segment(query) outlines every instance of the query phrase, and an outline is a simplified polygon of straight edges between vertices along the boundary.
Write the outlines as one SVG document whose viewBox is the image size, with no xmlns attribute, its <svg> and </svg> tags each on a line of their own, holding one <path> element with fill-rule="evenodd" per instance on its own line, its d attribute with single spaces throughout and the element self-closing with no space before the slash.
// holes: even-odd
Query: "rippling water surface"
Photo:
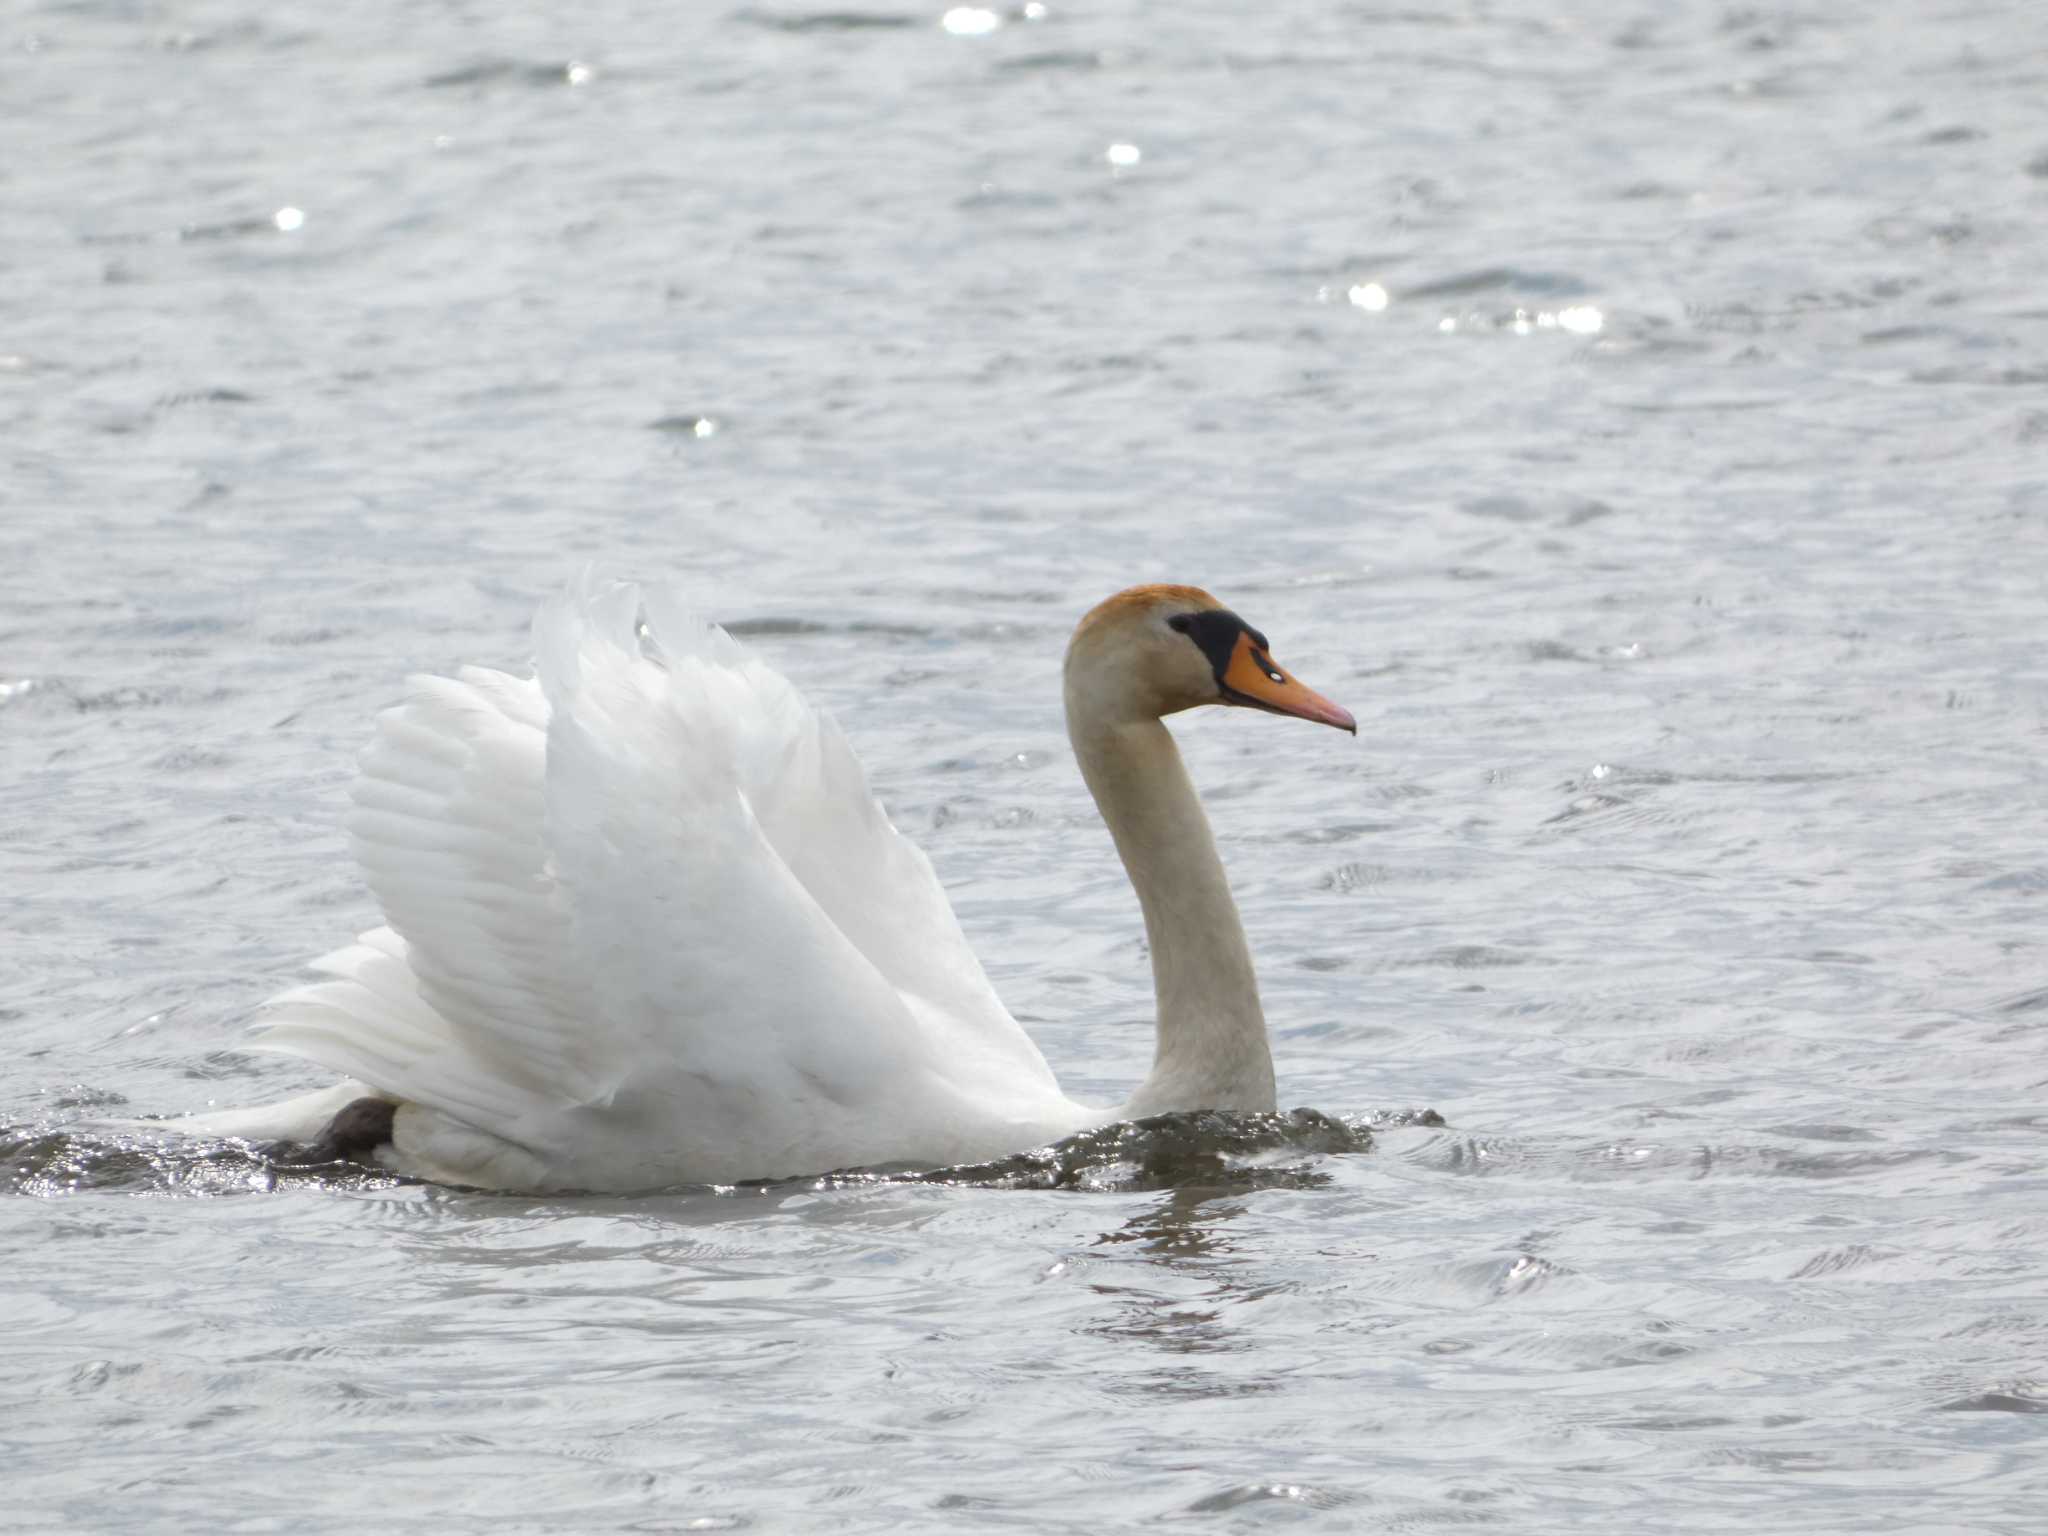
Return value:
<svg viewBox="0 0 2048 1536">
<path fill-rule="evenodd" d="M 0 338 L 0 1212 L 1 1519 L 31 1530 L 591 1530 L 1332 1529 L 2039 1531 L 2048 1490 L 2048 338 L 2048 25 L 2034 1 L 1825 0 L 1806 6 L 1489 3 L 448 7 L 24 2 L 0 17 L 9 136 Z M 1140 578 L 1208 584 L 1362 722 L 1359 742 L 1240 712 L 1179 722 L 1247 914 L 1292 1120 L 1171 1122 L 944 1178 L 874 1175 L 627 1200 L 481 1196 L 88 1130 L 89 1122 L 257 1100 L 319 1079 L 235 1047 L 253 1007 L 374 916 L 338 827 L 351 757 L 409 669 L 520 662 L 535 601 L 592 556 L 693 593 L 846 723 L 895 819 L 930 851 L 999 987 L 1079 1094 L 1121 1094 L 1149 1060 L 1149 978 L 1134 904 L 1063 745 L 1056 663 L 1077 613 Z"/>
</svg>

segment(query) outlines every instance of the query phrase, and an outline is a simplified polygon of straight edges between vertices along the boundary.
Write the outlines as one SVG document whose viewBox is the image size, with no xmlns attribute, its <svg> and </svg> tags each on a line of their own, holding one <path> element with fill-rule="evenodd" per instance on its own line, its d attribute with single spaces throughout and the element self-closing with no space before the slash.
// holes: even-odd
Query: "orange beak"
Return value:
<svg viewBox="0 0 2048 1536">
<path fill-rule="evenodd" d="M 1226 703 L 1258 708 L 1340 728 L 1356 736 L 1356 721 L 1348 711 L 1297 681 L 1256 646 L 1249 634 L 1240 632 L 1220 681 Z"/>
</svg>

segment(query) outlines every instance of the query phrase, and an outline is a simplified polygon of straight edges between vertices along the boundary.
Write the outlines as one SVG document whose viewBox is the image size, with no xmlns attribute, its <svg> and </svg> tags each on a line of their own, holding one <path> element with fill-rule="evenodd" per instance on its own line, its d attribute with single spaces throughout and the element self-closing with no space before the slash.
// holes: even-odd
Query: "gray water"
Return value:
<svg viewBox="0 0 2048 1536">
<path fill-rule="evenodd" d="M 2048 17 L 2034 0 L 1818 0 L 1812 5 L 1079 3 L 978 14 L 859 1 L 529 7 L 16 1 L 0 19 L 0 1254 L 0 1526 L 35 1531 L 1266 1529 L 2038 1532 L 2048 1497 L 2048 532 Z M 351 759 L 410 669 L 521 662 L 532 607 L 587 558 L 669 582 L 732 625 L 845 723 L 893 817 L 930 852 L 999 988 L 1077 1095 L 1113 1099 L 1149 1061 L 1149 977 L 1134 903 L 1064 747 L 1056 675 L 1066 629 L 1093 600 L 1139 579 L 1202 582 L 1269 634 L 1283 663 L 1358 714 L 1360 740 L 1239 711 L 1178 720 L 1260 959 L 1284 1100 L 1332 1118 L 1264 1130 L 1196 1125 L 939 1180 L 838 1179 L 632 1199 L 486 1197 L 336 1170 L 291 1173 L 229 1146 L 150 1151 L 89 1123 L 263 1100 L 321 1079 L 236 1047 L 254 1007 L 376 916 L 339 831 Z"/>
</svg>

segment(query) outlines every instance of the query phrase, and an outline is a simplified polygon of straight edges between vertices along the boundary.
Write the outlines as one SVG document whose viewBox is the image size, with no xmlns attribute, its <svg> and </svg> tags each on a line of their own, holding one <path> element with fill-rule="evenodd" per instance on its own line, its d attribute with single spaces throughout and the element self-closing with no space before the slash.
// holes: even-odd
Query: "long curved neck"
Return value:
<svg viewBox="0 0 2048 1536">
<path fill-rule="evenodd" d="M 1113 722 L 1092 717 L 1086 701 L 1070 692 L 1067 702 L 1069 732 L 1082 772 L 1112 834 L 1142 907 L 1153 968 L 1157 1008 L 1157 1041 L 1152 1072 L 1119 1113 L 1127 1117 L 1203 1108 L 1270 1110 L 1276 1105 L 1272 1063 L 1248 945 L 1206 817 L 1170 732 L 1156 718 Z"/>
</svg>

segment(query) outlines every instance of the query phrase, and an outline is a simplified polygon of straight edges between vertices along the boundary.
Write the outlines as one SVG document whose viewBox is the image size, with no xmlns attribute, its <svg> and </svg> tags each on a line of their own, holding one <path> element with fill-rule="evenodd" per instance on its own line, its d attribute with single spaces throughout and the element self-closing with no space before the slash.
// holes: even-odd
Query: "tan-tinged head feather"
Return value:
<svg viewBox="0 0 2048 1536">
<path fill-rule="evenodd" d="M 1162 583 L 1130 587 L 1100 602 L 1081 619 L 1069 642 L 1065 666 L 1068 716 L 1100 720 L 1154 719 L 1204 704 L 1240 705 L 1307 719 L 1356 733 L 1356 721 L 1346 710 L 1301 684 L 1271 658 L 1265 637 L 1206 591 L 1192 586 Z"/>
<path fill-rule="evenodd" d="M 1167 583 L 1154 583 L 1130 587 L 1103 600 L 1087 612 L 1078 623 L 1075 633 L 1077 637 L 1104 624 L 1166 604 L 1172 604 L 1188 611 L 1218 609 L 1223 606 L 1215 597 L 1198 587 Z"/>
</svg>

